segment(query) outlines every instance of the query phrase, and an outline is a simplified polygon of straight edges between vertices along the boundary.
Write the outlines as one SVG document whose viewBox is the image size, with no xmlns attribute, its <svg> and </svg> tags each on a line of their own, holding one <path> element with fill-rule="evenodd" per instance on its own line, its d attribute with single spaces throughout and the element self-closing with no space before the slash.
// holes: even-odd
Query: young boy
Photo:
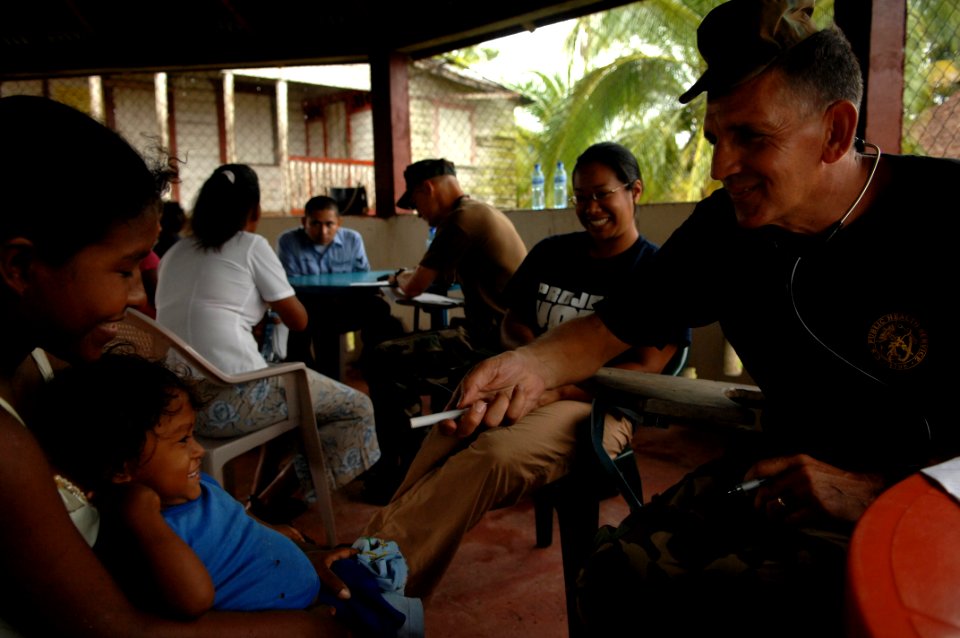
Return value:
<svg viewBox="0 0 960 638">
<path fill-rule="evenodd" d="M 91 500 L 101 509 L 103 524 L 96 549 L 127 590 L 142 604 L 187 617 L 197 616 L 212 608 L 234 610 L 301 609 L 314 604 L 322 587 L 318 571 L 342 598 L 347 589 L 326 567 L 334 560 L 357 552 L 350 550 L 306 553 L 289 538 L 248 515 L 242 505 L 200 469 L 204 450 L 193 437 L 195 415 L 202 402 L 190 382 L 161 364 L 130 354 L 107 353 L 97 362 L 65 370 L 49 383 L 36 433 L 56 466 L 64 475 L 90 493 Z"/>
</svg>

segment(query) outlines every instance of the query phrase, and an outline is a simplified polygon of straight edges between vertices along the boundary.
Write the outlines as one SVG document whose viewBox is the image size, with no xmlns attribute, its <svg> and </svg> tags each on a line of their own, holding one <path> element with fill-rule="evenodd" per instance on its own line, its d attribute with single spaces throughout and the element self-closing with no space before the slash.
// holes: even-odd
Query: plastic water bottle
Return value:
<svg viewBox="0 0 960 638">
<path fill-rule="evenodd" d="M 428 233 L 428 237 L 426 240 L 426 248 L 429 249 L 436 234 L 436 227 L 430 227 Z"/>
<path fill-rule="evenodd" d="M 531 193 L 532 199 L 531 208 L 534 210 L 541 210 L 545 208 L 545 178 L 539 163 L 536 162 L 531 182 Z"/>
<path fill-rule="evenodd" d="M 564 163 L 558 160 L 553 180 L 553 208 L 558 209 L 562 209 L 567 207 L 567 177 L 565 172 Z"/>
</svg>

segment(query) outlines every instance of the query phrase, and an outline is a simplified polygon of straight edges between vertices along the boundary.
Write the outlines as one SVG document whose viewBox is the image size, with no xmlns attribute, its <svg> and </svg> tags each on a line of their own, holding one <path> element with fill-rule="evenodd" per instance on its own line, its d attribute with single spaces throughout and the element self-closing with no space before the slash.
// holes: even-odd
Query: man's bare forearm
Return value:
<svg viewBox="0 0 960 638">
<path fill-rule="evenodd" d="M 547 388 L 555 388 L 562 385 L 579 382 L 593 375 L 601 366 L 630 347 L 627 343 L 621 341 L 611 333 L 596 314 L 562 323 L 523 348 L 536 359 Z"/>
</svg>

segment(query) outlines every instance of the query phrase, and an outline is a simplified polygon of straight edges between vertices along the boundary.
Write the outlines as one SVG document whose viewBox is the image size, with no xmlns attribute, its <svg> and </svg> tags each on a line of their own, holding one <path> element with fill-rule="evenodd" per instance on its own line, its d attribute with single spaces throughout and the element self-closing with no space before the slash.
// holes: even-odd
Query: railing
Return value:
<svg viewBox="0 0 960 638">
<path fill-rule="evenodd" d="M 292 213 L 301 213 L 305 202 L 315 195 L 330 195 L 330 188 L 365 186 L 370 210 L 376 210 L 373 160 L 334 159 L 299 156 L 290 156 L 288 167 L 288 179 L 290 204 L 289 209 Z"/>
</svg>

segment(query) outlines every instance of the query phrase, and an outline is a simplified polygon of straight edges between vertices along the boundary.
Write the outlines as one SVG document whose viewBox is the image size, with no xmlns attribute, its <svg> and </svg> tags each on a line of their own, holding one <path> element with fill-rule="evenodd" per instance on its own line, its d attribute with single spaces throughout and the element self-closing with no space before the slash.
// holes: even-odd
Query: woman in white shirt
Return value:
<svg viewBox="0 0 960 638">
<path fill-rule="evenodd" d="M 260 190 L 256 172 L 245 164 L 227 164 L 217 168 L 202 186 L 191 216 L 191 235 L 173 245 L 161 260 L 156 298 L 158 322 L 171 329 L 221 370 L 232 375 L 267 367 L 252 330 L 271 308 L 292 331 L 306 329 L 308 314 L 288 282 L 281 262 L 265 238 L 255 233 L 260 217 Z M 380 456 L 375 430 L 372 404 L 366 395 L 308 368 L 310 388 L 332 489 L 340 488 L 370 467 Z M 276 421 L 276 411 L 283 405 L 275 380 L 265 380 L 239 388 L 212 401 L 198 418 L 197 433 L 210 437 L 227 437 L 252 431 Z"/>
</svg>

